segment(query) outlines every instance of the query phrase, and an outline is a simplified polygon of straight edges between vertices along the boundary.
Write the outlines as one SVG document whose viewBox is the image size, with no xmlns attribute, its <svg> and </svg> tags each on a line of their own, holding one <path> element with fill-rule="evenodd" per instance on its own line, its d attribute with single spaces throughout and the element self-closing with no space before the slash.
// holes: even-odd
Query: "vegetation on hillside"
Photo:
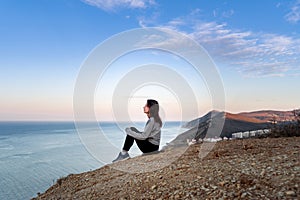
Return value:
<svg viewBox="0 0 300 200">
<path fill-rule="evenodd" d="M 268 137 L 287 137 L 300 136 L 300 109 L 293 111 L 294 117 L 295 118 L 291 121 L 279 123 L 277 123 L 276 118 L 275 116 L 272 122 L 272 125 L 270 133 L 269 132 Z"/>
</svg>

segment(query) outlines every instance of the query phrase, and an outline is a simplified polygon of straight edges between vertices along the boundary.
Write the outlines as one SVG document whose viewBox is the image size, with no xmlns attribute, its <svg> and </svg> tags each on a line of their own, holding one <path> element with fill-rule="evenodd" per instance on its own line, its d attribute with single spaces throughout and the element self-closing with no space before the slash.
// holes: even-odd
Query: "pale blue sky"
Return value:
<svg viewBox="0 0 300 200">
<path fill-rule="evenodd" d="M 300 86 L 300 0 L 228 1 L 217 1 L 191 0 L 185 1 L 129 0 L 2 0 L 0 8 L 0 83 L 1 87 L 0 120 L 73 120 L 72 102 L 74 86 L 81 65 L 90 52 L 99 44 L 110 37 L 123 31 L 135 28 L 148 27 L 166 27 L 187 34 L 205 48 L 216 64 L 223 82 L 226 96 L 226 110 L 230 112 L 236 112 L 266 109 L 287 110 L 299 108 L 300 96 L 299 90 Z M 198 114 L 202 115 L 210 109 L 205 88 L 200 89 L 194 86 L 198 81 L 189 70 L 183 70 L 183 76 L 190 80 L 198 98 L 199 109 Z M 165 111 L 168 111 L 167 120 L 181 119 L 178 115 L 178 106 L 174 105 L 174 95 L 168 103 L 164 98 Z M 100 120 L 111 120 L 110 115 L 101 113 L 96 105 L 96 113 L 100 116 Z M 153 56 L 154 61 L 172 64 L 168 57 L 159 61 Z M 132 114 L 136 120 L 141 117 L 135 110 Z M 112 72 L 111 80 L 118 78 Z M 135 57 L 141 59 L 141 53 Z M 139 95 L 144 94 L 140 89 Z M 145 54 L 148 59 L 153 58 Z M 178 71 L 181 66 L 176 66 Z M 203 85 L 200 79 L 199 85 Z"/>
</svg>

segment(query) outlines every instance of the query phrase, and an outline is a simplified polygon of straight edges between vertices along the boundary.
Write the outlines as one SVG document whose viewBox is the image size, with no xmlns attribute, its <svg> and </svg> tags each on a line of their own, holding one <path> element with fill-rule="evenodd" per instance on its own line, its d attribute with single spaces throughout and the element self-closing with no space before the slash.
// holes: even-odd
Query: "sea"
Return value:
<svg viewBox="0 0 300 200">
<path fill-rule="evenodd" d="M 125 138 L 124 127 L 134 126 L 142 130 L 146 122 L 134 122 L 136 123 L 122 122 L 118 123 L 114 122 L 107 122 L 91 123 L 86 123 L 85 126 L 78 131 L 78 126 L 73 122 L 0 122 L 0 199 L 10 200 L 19 200 L 30 199 L 37 196 L 37 193 L 43 193 L 60 178 L 64 177 L 70 174 L 75 174 L 95 170 L 109 163 L 98 158 L 101 153 L 105 154 L 106 161 L 112 160 L 117 156 L 116 149 L 121 149 Z M 160 149 L 177 136 L 177 135 L 185 130 L 182 126 L 185 122 L 172 122 L 164 122 L 162 130 Z M 100 140 L 94 141 L 93 145 L 97 147 L 97 156 L 94 156 L 95 152 L 91 151 L 85 139 L 90 137 L 92 141 L 96 134 L 101 134 L 105 135 L 106 140 Z M 137 156 L 142 154 L 135 144 L 129 152 L 132 157 Z M 115 149 L 111 152 L 109 148 Z"/>
</svg>

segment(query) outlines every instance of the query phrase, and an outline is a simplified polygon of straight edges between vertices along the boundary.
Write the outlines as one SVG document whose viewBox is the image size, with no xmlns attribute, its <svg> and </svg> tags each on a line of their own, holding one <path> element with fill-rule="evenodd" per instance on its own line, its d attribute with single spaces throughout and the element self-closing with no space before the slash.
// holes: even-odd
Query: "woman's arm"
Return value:
<svg viewBox="0 0 300 200">
<path fill-rule="evenodd" d="M 134 131 L 138 129 L 133 130 L 133 127 L 129 128 L 126 128 L 125 130 L 127 134 L 137 139 L 142 140 L 146 140 L 150 136 L 153 129 L 154 125 L 155 122 L 153 118 L 150 118 L 147 123 L 145 127 L 143 132 L 136 131 Z"/>
<path fill-rule="evenodd" d="M 138 130 L 138 129 L 134 127 L 130 127 L 131 130 L 137 133 L 142 133 L 142 132 Z"/>
</svg>

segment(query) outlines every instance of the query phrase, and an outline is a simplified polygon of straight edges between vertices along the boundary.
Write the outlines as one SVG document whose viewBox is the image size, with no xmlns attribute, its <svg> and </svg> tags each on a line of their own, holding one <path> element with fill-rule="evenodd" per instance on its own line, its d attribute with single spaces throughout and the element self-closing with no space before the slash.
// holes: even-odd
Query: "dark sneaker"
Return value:
<svg viewBox="0 0 300 200">
<path fill-rule="evenodd" d="M 130 158 L 129 154 L 128 153 L 124 154 L 124 155 L 120 152 L 117 158 L 112 161 L 113 162 L 115 162 L 123 160 Z"/>
</svg>

